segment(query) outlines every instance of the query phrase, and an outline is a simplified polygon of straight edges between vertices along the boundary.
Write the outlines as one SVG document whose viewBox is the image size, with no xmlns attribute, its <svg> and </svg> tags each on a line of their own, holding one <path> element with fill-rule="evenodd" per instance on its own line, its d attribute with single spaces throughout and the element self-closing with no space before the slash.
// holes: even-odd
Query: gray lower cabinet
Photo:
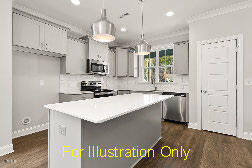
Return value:
<svg viewBox="0 0 252 168">
<path fill-rule="evenodd" d="M 187 43 L 175 43 L 174 46 L 174 74 L 178 74 L 185 75 L 189 74 L 189 44 Z"/>
<path fill-rule="evenodd" d="M 130 90 L 118 90 L 117 92 L 117 96 L 118 95 L 131 94 L 133 92 Z"/>
<path fill-rule="evenodd" d="M 81 100 L 90 99 L 94 98 L 94 94 L 93 93 L 79 94 L 68 94 L 60 93 L 59 96 L 59 101 L 60 103 L 65 102 L 76 101 Z"/>
</svg>

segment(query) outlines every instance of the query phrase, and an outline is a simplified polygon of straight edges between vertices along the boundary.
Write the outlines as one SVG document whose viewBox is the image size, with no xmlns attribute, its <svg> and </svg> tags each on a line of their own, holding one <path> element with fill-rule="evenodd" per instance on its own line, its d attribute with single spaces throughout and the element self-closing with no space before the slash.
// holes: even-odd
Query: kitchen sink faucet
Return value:
<svg viewBox="0 0 252 168">
<path fill-rule="evenodd" d="M 151 82 L 154 87 L 154 91 L 157 91 L 157 88 L 155 80 L 156 80 L 155 77 L 152 77 L 151 80 Z"/>
</svg>

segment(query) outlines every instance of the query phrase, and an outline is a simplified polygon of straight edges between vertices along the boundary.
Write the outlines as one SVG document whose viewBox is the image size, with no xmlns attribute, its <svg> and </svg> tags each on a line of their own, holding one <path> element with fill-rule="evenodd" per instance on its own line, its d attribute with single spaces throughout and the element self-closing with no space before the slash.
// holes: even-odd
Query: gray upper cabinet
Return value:
<svg viewBox="0 0 252 168">
<path fill-rule="evenodd" d="M 139 56 L 134 53 L 136 52 L 129 52 L 128 59 L 128 63 L 129 61 L 128 66 L 128 76 L 131 77 L 138 77 L 139 75 L 139 71 L 138 67 L 139 63 Z"/>
<path fill-rule="evenodd" d="M 67 53 L 66 57 L 62 58 L 61 61 L 61 73 L 64 74 L 83 74 L 87 73 L 87 66 L 88 48 L 88 44 L 83 42 L 79 40 L 69 38 L 67 41 Z"/>
<path fill-rule="evenodd" d="M 41 38 L 45 38 L 44 37 L 41 31 L 43 25 L 42 23 L 29 18 L 16 13 L 13 13 L 13 45 L 25 47 L 29 48 L 42 50 L 43 47 Z"/>
<path fill-rule="evenodd" d="M 67 31 L 64 30 L 58 27 L 56 27 L 52 25 L 48 24 L 44 24 L 44 40 L 45 50 L 49 52 L 52 52 L 61 54 L 66 55 L 67 53 Z"/>
<path fill-rule="evenodd" d="M 87 58 L 91 59 L 98 60 L 102 62 L 108 62 L 108 52 L 109 54 L 108 44 L 101 43 L 93 40 L 91 39 L 89 39 L 89 57 Z"/>
<path fill-rule="evenodd" d="M 116 76 L 119 77 L 127 77 L 128 75 L 128 59 L 129 53 L 128 49 L 126 49 L 116 48 Z"/>
<path fill-rule="evenodd" d="M 41 21 L 25 14 L 16 12 L 13 12 L 13 46 L 26 48 L 27 49 L 32 49 L 49 52 L 64 55 L 66 55 L 67 39 L 67 30 L 55 25 Z"/>
<path fill-rule="evenodd" d="M 112 76 L 123 77 L 139 77 L 139 58 L 134 52 L 129 50 L 129 49 L 120 48 L 116 48 L 115 53 L 112 54 L 113 58 L 110 59 L 115 60 L 114 62 L 113 60 L 114 66 L 116 68 L 111 68 L 114 73 L 113 73 L 114 75 Z"/>
<path fill-rule="evenodd" d="M 189 44 L 187 43 L 180 43 L 176 44 L 175 42 L 174 47 L 174 74 L 180 74 L 184 75 L 189 74 Z"/>
</svg>

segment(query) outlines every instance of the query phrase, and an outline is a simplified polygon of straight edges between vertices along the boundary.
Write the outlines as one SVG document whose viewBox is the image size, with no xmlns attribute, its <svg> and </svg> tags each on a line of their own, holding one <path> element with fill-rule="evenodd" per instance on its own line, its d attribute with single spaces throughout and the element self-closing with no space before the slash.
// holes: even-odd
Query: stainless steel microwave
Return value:
<svg viewBox="0 0 252 168">
<path fill-rule="evenodd" d="M 92 59 L 88 59 L 87 64 L 88 62 L 88 73 L 94 74 L 107 75 L 109 72 L 109 68 L 107 63 L 97 60 Z"/>
</svg>

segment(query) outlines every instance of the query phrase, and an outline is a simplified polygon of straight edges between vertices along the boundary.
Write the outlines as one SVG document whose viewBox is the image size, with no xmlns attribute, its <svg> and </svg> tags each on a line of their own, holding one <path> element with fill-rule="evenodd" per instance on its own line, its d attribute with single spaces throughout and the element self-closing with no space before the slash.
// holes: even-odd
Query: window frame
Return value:
<svg viewBox="0 0 252 168">
<path fill-rule="evenodd" d="M 174 44 L 170 44 L 170 45 L 163 47 L 154 48 L 154 49 L 150 51 L 156 53 L 156 64 L 155 66 L 151 66 L 150 62 L 149 63 L 149 66 L 147 67 L 144 65 L 145 61 L 145 56 L 143 56 L 143 79 L 144 83 L 152 83 L 151 75 L 150 71 L 153 67 L 155 70 L 155 83 L 172 83 L 174 82 L 172 78 L 170 81 L 167 81 L 167 76 L 166 78 L 167 72 L 167 68 L 171 68 L 172 72 L 171 74 L 173 77 L 174 73 Z M 172 49 L 173 51 L 173 55 L 172 64 L 170 65 L 165 64 L 164 66 L 160 66 L 159 63 L 159 52 L 163 50 L 169 50 L 167 49 Z M 159 76 L 159 70 L 160 68 L 164 68 L 165 70 L 165 80 L 164 82 L 160 81 Z M 149 81 L 146 81 L 145 78 L 145 73 L 144 73 L 146 69 L 148 69 L 148 77 Z M 150 61 L 150 54 L 149 55 L 149 62 Z M 165 52 L 165 57 L 167 56 Z"/>
</svg>

